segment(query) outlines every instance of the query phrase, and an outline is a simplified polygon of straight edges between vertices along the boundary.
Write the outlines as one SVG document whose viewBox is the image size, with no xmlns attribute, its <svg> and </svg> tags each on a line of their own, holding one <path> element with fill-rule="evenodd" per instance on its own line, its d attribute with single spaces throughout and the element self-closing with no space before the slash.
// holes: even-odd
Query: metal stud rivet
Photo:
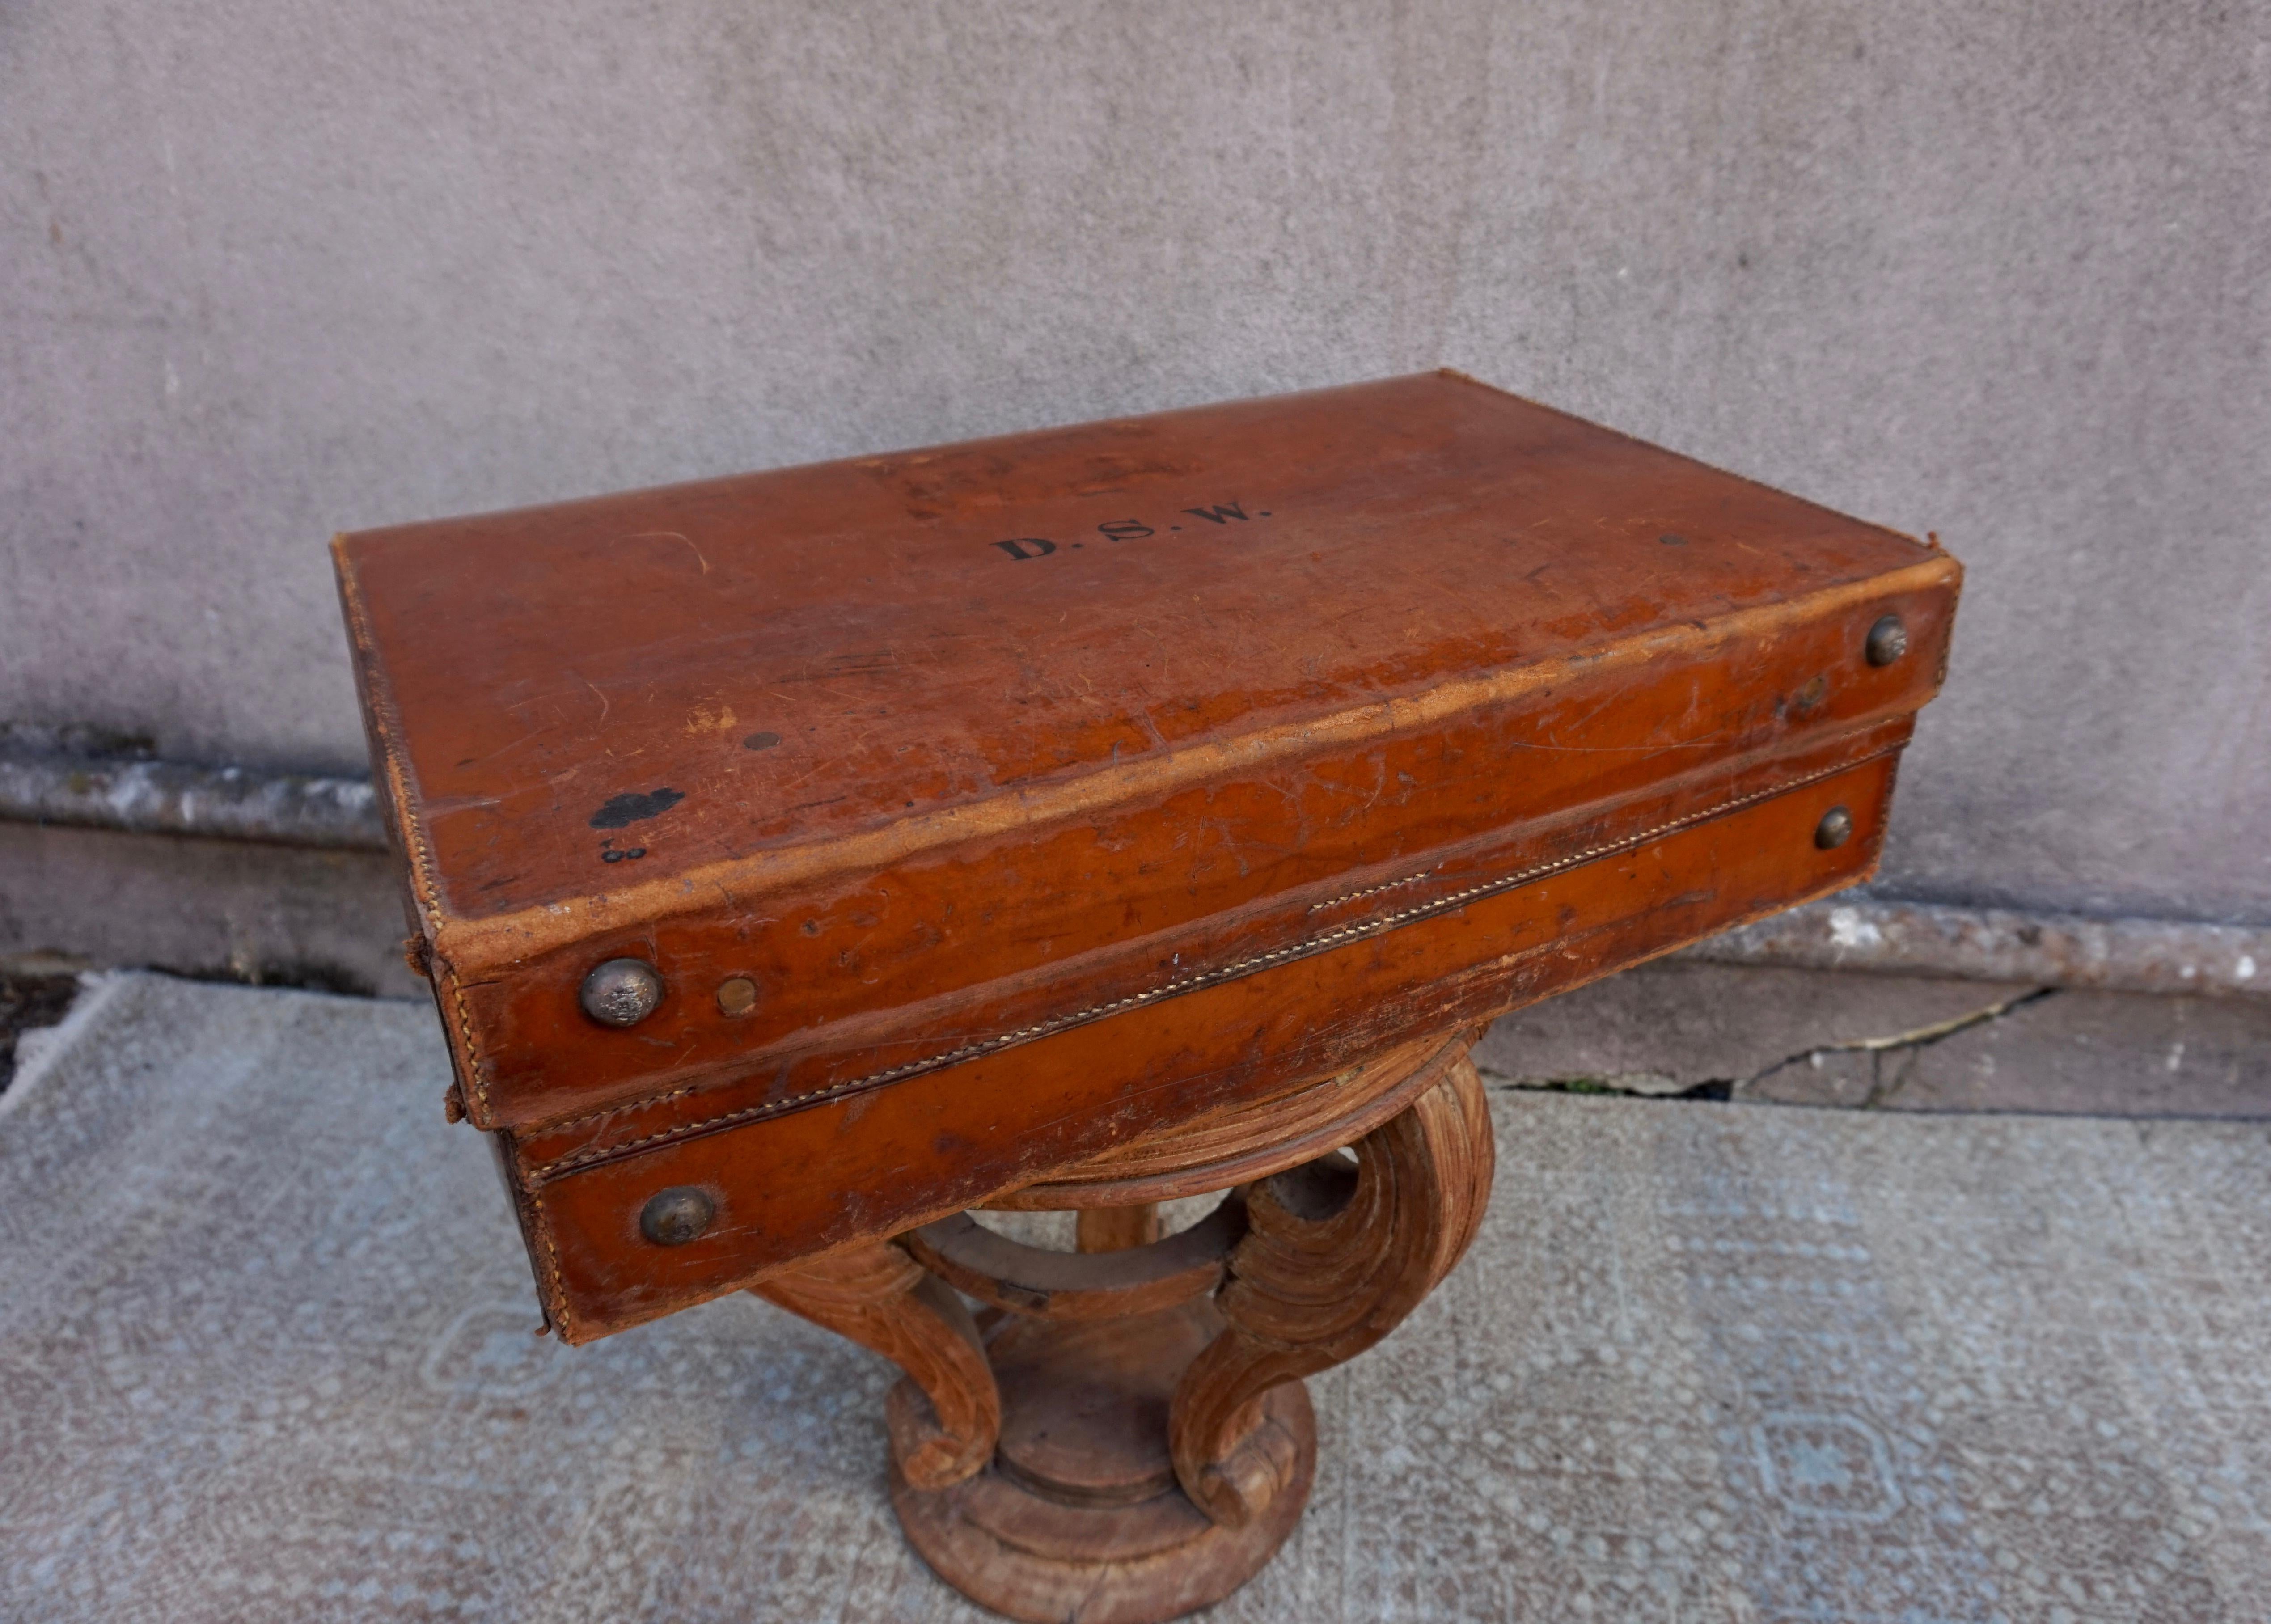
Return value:
<svg viewBox="0 0 2271 1624">
<path fill-rule="evenodd" d="M 661 1001 L 664 989 L 662 980 L 652 965 L 636 958 L 615 958 L 597 965 L 584 978 L 579 995 L 582 1008 L 590 1017 L 599 1024 L 620 1028 L 633 1026 L 651 1014 Z"/>
<path fill-rule="evenodd" d="M 1850 837 L 1854 830 L 1853 817 L 1846 807 L 1840 805 L 1832 808 L 1821 817 L 1814 832 L 1814 842 L 1818 847 L 1826 850 L 1842 846 Z"/>
<path fill-rule="evenodd" d="M 1902 620 L 1897 615 L 1888 615 L 1874 622 L 1868 633 L 1865 644 L 1865 652 L 1868 664 L 1876 667 L 1887 666 L 1901 659 L 1908 650 L 1908 637 Z"/>
<path fill-rule="evenodd" d="M 746 1014 L 756 1005 L 758 990 L 750 978 L 736 976 L 723 981 L 717 989 L 716 999 L 720 1012 L 728 1017 L 736 1017 Z"/>
<path fill-rule="evenodd" d="M 662 1190 L 649 1199 L 640 1213 L 639 1226 L 643 1236 L 652 1244 L 667 1247 L 682 1246 L 695 1240 L 708 1229 L 716 1215 L 715 1203 L 706 1191 L 692 1187 L 676 1187 Z"/>
</svg>

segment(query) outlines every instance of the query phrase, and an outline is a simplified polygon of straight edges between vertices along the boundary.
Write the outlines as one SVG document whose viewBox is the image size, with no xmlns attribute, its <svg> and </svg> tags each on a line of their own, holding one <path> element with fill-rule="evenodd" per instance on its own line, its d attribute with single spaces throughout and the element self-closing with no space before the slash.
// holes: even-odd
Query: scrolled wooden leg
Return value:
<svg viewBox="0 0 2271 1624">
<path fill-rule="evenodd" d="M 1294 1470 L 1293 1441 L 1266 1419 L 1260 1401 L 1273 1387 L 1352 1359 L 1391 1331 L 1456 1263 L 1477 1232 L 1487 1198 L 1495 1158 L 1490 1121 L 1478 1076 L 1463 1047 L 1445 1053 L 1442 1077 L 1402 1114 L 1358 1143 L 1353 1164 L 1337 1153 L 1255 1183 L 1245 1192 L 1250 1230 L 1229 1255 L 1229 1279 L 1215 1300 L 1228 1325 L 1185 1373 L 1172 1402 L 1168 1440 L 1177 1477 L 1187 1494 L 1218 1524 L 1241 1528 L 1268 1508 Z"/>
<path fill-rule="evenodd" d="M 755 1294 L 879 1353 L 902 1367 L 909 1380 L 892 1394 L 888 1411 L 895 1457 L 908 1483 L 918 1489 L 942 1489 L 966 1479 L 983 1467 L 994 1452 L 1001 1425 L 1001 1402 L 994 1377 L 970 1312 L 949 1285 L 929 1273 L 895 1244 L 876 1243 L 827 1255 L 754 1286 Z"/>
</svg>

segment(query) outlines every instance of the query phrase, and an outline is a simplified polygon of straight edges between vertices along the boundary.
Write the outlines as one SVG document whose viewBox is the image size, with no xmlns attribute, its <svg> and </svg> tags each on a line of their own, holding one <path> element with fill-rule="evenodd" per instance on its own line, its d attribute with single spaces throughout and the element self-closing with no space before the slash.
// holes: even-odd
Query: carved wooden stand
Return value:
<svg viewBox="0 0 2271 1624">
<path fill-rule="evenodd" d="M 890 1358 L 907 1373 L 887 1400 L 893 1502 L 909 1539 L 943 1579 L 979 1603 L 1020 1620 L 1151 1624 L 1217 1601 L 1262 1568 L 1299 1520 L 1317 1454 L 1314 1419 L 1302 1379 L 1355 1356 L 1390 1332 L 1459 1260 L 1480 1222 L 1494 1165 L 1488 1115 L 1464 1034 L 1414 1044 L 1291 1095 L 1136 1143 L 991 1205 L 1025 1210 L 1078 1210 L 1078 1254 L 1052 1252 L 1008 1240 L 961 1214 L 882 1243 L 841 1250 L 766 1282 L 758 1294 Z M 1228 1188 L 1232 1195 L 1198 1225 L 1160 1240 L 1157 1203 Z"/>
</svg>

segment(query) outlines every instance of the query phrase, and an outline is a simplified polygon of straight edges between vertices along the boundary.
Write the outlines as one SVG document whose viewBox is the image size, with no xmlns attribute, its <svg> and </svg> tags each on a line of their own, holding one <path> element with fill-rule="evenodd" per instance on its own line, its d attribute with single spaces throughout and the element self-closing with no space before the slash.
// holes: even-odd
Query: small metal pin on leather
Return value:
<svg viewBox="0 0 2271 1624">
<path fill-rule="evenodd" d="M 698 1238 L 713 1222 L 716 1211 L 714 1201 L 704 1190 L 691 1187 L 675 1187 L 660 1191 L 648 1200 L 641 1212 L 638 1225 L 643 1236 L 652 1244 L 667 1247 L 682 1246 Z"/>
<path fill-rule="evenodd" d="M 589 1017 L 602 1024 L 620 1028 L 632 1027 L 653 1011 L 662 999 L 664 988 L 660 975 L 649 965 L 636 958 L 610 959 L 594 967 L 583 980 L 579 995 L 581 1006 Z"/>
<path fill-rule="evenodd" d="M 1841 846 L 1850 838 L 1854 828 L 1851 814 L 1846 807 L 1840 805 L 1831 808 L 1821 819 L 1814 832 L 1814 843 L 1820 848 L 1827 850 Z"/>
<path fill-rule="evenodd" d="M 720 983 L 716 995 L 716 1001 L 721 1013 L 728 1017 L 737 1017 L 746 1015 L 755 1007 L 757 998 L 757 989 L 754 981 L 747 977 L 732 977 Z"/>
<path fill-rule="evenodd" d="M 1888 666 L 1901 659 L 1908 650 L 1908 637 L 1903 622 L 1897 615 L 1887 615 L 1875 622 L 1869 630 L 1865 644 L 1865 653 L 1867 662 L 1873 667 Z"/>
</svg>

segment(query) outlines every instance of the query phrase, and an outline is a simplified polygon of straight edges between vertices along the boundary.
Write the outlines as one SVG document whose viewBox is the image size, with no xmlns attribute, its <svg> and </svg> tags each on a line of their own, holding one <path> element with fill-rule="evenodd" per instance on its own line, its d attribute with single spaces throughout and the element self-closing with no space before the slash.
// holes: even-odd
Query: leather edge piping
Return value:
<svg viewBox="0 0 2271 1624">
<path fill-rule="evenodd" d="M 437 943 L 450 916 L 443 899 L 421 808 L 407 780 L 400 744 L 401 728 L 391 681 L 378 659 L 359 581 L 341 536 L 334 539 L 331 548 L 341 595 L 372 728 L 380 747 L 376 753 L 394 812 L 393 823 L 410 848 L 412 873 L 420 904 L 429 920 L 429 968 L 449 980 L 449 1000 L 458 1017 L 457 1045 L 460 1045 L 474 1095 L 474 1126 L 487 1129 L 494 1120 L 488 1109 L 487 1071 L 461 977 Z"/>
</svg>

